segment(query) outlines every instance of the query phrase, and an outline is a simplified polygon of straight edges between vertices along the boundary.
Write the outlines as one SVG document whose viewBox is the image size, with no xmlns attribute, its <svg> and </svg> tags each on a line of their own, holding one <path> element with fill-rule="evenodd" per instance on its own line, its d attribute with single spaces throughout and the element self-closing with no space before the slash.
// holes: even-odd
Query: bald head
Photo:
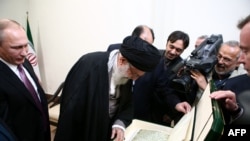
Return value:
<svg viewBox="0 0 250 141">
<path fill-rule="evenodd" d="M 0 55 L 1 59 L 10 64 L 17 65 L 22 64 L 25 60 L 26 55 L 27 57 L 28 51 L 28 39 L 26 35 L 26 33 L 24 29 L 20 24 L 15 21 L 7 19 L 0 19 Z"/>
<path fill-rule="evenodd" d="M 153 30 L 149 27 L 145 25 L 141 25 L 137 26 L 134 30 L 133 29 L 132 36 L 136 36 L 139 37 L 144 40 L 151 44 L 154 42 L 154 34 Z"/>
<path fill-rule="evenodd" d="M 12 29 L 16 28 L 14 29 L 23 28 L 19 23 L 13 20 L 7 19 L 0 19 L 0 45 L 1 45 L 6 35 L 5 36 L 5 31 L 8 29 L 12 28 Z"/>
</svg>

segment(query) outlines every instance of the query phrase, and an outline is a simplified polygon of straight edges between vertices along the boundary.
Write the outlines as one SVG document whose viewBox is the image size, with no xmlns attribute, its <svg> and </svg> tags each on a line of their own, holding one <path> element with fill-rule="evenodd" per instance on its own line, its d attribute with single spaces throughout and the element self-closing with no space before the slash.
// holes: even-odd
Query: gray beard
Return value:
<svg viewBox="0 0 250 141">
<path fill-rule="evenodd" d="M 220 71 L 216 68 L 218 67 L 216 65 L 215 68 L 214 68 L 216 73 L 220 75 L 226 75 L 231 73 L 235 70 L 225 71 Z"/>
<path fill-rule="evenodd" d="M 121 66 L 116 69 L 116 71 L 115 69 L 113 74 L 112 78 L 113 76 L 113 81 L 115 85 L 121 85 L 127 83 L 128 79 L 129 80 L 126 73 L 129 68 L 129 65 L 124 65 L 126 66 Z"/>
</svg>

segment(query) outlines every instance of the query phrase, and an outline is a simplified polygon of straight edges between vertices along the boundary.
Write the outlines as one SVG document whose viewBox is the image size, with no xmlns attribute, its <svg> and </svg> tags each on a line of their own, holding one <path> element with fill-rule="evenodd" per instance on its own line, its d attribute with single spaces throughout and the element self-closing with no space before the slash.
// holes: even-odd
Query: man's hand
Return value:
<svg viewBox="0 0 250 141">
<path fill-rule="evenodd" d="M 176 104 L 175 108 L 176 110 L 185 114 L 189 112 L 190 110 L 191 112 L 191 107 L 189 103 L 185 102 L 181 102 L 181 103 Z"/>
<path fill-rule="evenodd" d="M 235 93 L 231 92 L 233 91 L 227 90 L 219 90 L 221 91 L 216 91 L 210 94 L 210 98 L 217 100 L 222 100 L 223 104 L 224 107 L 230 111 L 232 111 L 232 112 L 237 110 L 238 108 L 237 102 L 236 101 L 236 97 Z"/>
<path fill-rule="evenodd" d="M 123 141 L 125 139 L 124 136 L 124 132 L 121 128 L 115 127 L 113 129 L 112 127 L 112 132 L 111 139 L 113 139 L 113 141 Z"/>
<path fill-rule="evenodd" d="M 207 82 L 205 76 L 204 78 L 203 74 L 198 71 L 191 70 L 190 73 L 191 71 L 191 77 L 195 80 L 199 87 L 200 88 L 203 90 L 205 90 L 206 86 L 207 86 Z"/>
</svg>

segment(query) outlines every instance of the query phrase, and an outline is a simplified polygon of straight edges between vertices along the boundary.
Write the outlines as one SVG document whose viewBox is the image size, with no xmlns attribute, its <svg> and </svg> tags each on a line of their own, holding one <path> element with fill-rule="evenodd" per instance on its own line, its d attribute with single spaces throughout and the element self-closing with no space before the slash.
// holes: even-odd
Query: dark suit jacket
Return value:
<svg viewBox="0 0 250 141">
<path fill-rule="evenodd" d="M 250 125 L 250 107 L 249 109 L 250 103 L 249 105 L 250 97 L 250 88 L 249 86 L 250 82 L 250 78 L 247 74 L 243 74 L 229 79 L 226 82 L 224 88 L 223 86 L 223 90 L 229 90 L 233 91 L 236 95 L 236 99 L 241 108 L 243 108 L 243 112 L 242 115 L 231 122 L 229 122 L 231 117 L 231 116 L 235 116 L 235 113 L 230 112 L 222 107 L 224 119 L 226 123 L 226 126 L 224 126 L 224 132 L 222 138 L 221 136 L 221 141 L 225 141 L 231 139 L 231 136 L 228 136 L 228 135 L 232 128 L 233 129 L 242 128 L 249 129 Z M 246 137 L 250 135 L 249 134 L 248 132 L 247 136 L 238 136 L 237 139 L 240 140 L 246 140 Z"/>
<path fill-rule="evenodd" d="M 168 66 L 168 68 L 165 68 L 164 61 L 164 53 L 161 55 L 163 56 L 156 68 L 151 72 L 149 72 L 145 73 L 145 75 L 136 80 L 135 83 L 133 91 L 134 105 L 134 111 L 135 109 L 134 117 L 138 119 L 144 120 L 156 123 L 163 124 L 162 119 L 163 115 L 168 111 L 168 107 L 166 105 L 167 101 L 167 95 L 169 91 L 169 85 L 170 81 L 174 78 L 175 74 L 172 70 L 175 65 L 179 63 L 182 59 L 179 57 L 173 60 Z"/>
<path fill-rule="evenodd" d="M 0 119 L 0 141 L 17 141 L 17 140 L 13 133 L 12 132 L 4 122 Z"/>
<path fill-rule="evenodd" d="M 0 117 L 6 124 L 15 135 L 19 141 L 50 141 L 50 128 L 49 124 L 48 111 L 47 102 L 44 91 L 40 85 L 31 65 L 26 59 L 23 65 L 30 74 L 37 86 L 41 101 L 42 105 L 46 118 L 44 126 L 44 121 L 42 117 L 42 113 L 35 104 L 35 103 L 29 91 L 18 77 L 7 65 L 0 61 Z"/>
<path fill-rule="evenodd" d="M 233 91 L 236 95 L 237 101 L 240 106 L 244 109 L 243 115 L 236 120 L 232 123 L 230 124 L 236 124 L 234 125 L 241 124 L 239 125 L 245 124 L 250 125 L 250 119 L 249 121 L 250 115 L 250 108 L 249 110 L 250 103 L 249 105 L 250 97 L 250 85 L 249 87 L 250 81 L 250 76 L 246 75 L 248 74 L 244 74 L 242 75 L 241 75 L 228 79 L 223 89 L 225 90 L 229 90 Z M 226 114 L 231 114 L 224 111 L 224 116 L 229 116 Z M 228 117 L 225 117 L 226 120 L 226 122 Z"/>
<path fill-rule="evenodd" d="M 120 49 L 121 45 L 121 43 L 116 43 L 118 44 L 113 44 L 109 45 L 108 49 L 106 50 L 110 52 L 111 51 L 115 49 Z"/>
</svg>

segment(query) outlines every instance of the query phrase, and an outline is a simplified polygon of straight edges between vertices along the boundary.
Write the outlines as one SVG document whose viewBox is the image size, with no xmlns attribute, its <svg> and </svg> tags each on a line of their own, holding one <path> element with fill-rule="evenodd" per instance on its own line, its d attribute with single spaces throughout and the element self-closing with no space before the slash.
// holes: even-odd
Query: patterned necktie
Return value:
<svg viewBox="0 0 250 141">
<path fill-rule="evenodd" d="M 18 67 L 17 67 L 22 81 L 31 94 L 34 100 L 36 105 L 39 109 L 41 112 L 43 117 L 44 127 L 46 130 L 46 126 L 47 122 L 46 117 L 44 112 L 40 101 L 38 97 L 37 93 L 34 88 L 33 86 L 26 75 L 23 69 L 23 66 L 22 65 L 18 65 Z"/>
</svg>

